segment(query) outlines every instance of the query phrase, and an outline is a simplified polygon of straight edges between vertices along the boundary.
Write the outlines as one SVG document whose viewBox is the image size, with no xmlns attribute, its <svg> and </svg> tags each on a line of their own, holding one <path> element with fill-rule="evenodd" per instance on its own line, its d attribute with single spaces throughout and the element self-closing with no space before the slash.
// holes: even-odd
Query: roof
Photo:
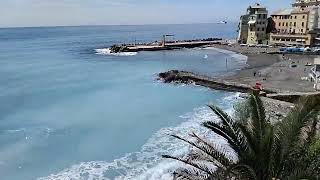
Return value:
<svg viewBox="0 0 320 180">
<path fill-rule="evenodd" d="M 302 13 L 309 13 L 311 9 L 312 8 L 302 8 L 304 9 L 298 8 L 294 8 L 291 13 L 297 14 Z"/>
<path fill-rule="evenodd" d="M 293 10 L 292 8 L 287 8 L 289 9 L 282 9 L 274 12 L 270 15 L 290 15 Z"/>
</svg>

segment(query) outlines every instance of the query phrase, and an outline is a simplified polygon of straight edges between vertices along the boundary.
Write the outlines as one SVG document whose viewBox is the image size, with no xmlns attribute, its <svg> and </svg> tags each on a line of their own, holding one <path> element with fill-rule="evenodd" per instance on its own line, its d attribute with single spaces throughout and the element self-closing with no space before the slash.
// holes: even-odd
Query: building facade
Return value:
<svg viewBox="0 0 320 180">
<path fill-rule="evenodd" d="M 261 6 L 259 5 L 261 4 L 256 4 L 253 6 L 249 6 L 246 14 L 240 17 L 240 20 L 238 32 L 238 41 L 239 43 L 252 44 L 261 44 L 267 39 L 266 30 L 267 32 L 268 18 L 268 12 L 266 8 Z"/>
<path fill-rule="evenodd" d="M 293 7 L 306 8 L 306 7 L 309 8 L 307 7 L 319 6 L 320 4 L 320 0 L 295 0 L 293 4 L 292 5 Z"/>
<path fill-rule="evenodd" d="M 320 11 L 319 4 L 320 6 L 320 1 L 316 0 L 297 0 L 292 4 L 292 8 L 277 11 L 271 14 L 271 17 L 274 25 L 270 34 L 270 44 L 278 44 L 300 46 L 311 46 L 315 44 L 317 40 L 317 37 L 319 33 L 320 21 L 319 15 Z"/>
<path fill-rule="evenodd" d="M 271 33 L 270 34 L 270 44 L 276 44 L 295 45 L 310 46 L 313 42 L 313 38 L 312 34 L 309 33 L 309 27 L 308 29 L 309 21 L 309 10 L 305 9 L 295 8 L 291 8 L 293 9 L 287 9 L 278 11 L 272 14 L 271 15 L 272 19 L 274 23 L 274 27 Z"/>
</svg>

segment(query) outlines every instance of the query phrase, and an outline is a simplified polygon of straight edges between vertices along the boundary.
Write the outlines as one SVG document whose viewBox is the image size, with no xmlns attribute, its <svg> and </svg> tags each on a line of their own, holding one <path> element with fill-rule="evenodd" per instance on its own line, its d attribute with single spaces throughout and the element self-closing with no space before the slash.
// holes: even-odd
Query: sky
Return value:
<svg viewBox="0 0 320 180">
<path fill-rule="evenodd" d="M 238 21 L 240 14 L 244 14 L 248 6 L 257 2 L 267 7 L 270 12 L 282 8 L 290 7 L 291 0 L 201 0 L 0 0 L 0 27 L 22 27 L 45 26 L 63 26 L 86 25 L 125 25 L 148 24 L 174 24 L 197 23 L 206 23 L 215 22 L 223 20 L 230 21 Z"/>
</svg>

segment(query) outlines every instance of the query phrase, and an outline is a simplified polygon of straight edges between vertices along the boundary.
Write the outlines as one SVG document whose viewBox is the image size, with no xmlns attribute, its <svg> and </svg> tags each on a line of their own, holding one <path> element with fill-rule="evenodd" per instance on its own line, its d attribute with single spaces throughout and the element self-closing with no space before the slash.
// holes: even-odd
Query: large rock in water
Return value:
<svg viewBox="0 0 320 180">
<path fill-rule="evenodd" d="M 167 72 L 161 73 L 159 73 L 159 77 L 163 80 L 164 83 L 168 83 L 176 81 L 180 78 L 178 78 L 179 71 L 177 70 L 172 70 Z"/>
<path fill-rule="evenodd" d="M 111 53 L 113 53 L 128 52 L 129 50 L 129 48 L 127 46 L 123 45 L 113 45 L 113 47 L 112 45 L 110 49 Z"/>
</svg>

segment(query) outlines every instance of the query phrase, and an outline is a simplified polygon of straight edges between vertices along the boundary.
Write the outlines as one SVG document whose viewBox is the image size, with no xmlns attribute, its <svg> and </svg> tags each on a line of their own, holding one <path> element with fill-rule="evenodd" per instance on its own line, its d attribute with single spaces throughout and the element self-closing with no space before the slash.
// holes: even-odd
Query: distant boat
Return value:
<svg viewBox="0 0 320 180">
<path fill-rule="evenodd" d="M 219 24 L 227 24 L 227 21 L 221 21 L 219 22 L 217 23 Z"/>
</svg>

